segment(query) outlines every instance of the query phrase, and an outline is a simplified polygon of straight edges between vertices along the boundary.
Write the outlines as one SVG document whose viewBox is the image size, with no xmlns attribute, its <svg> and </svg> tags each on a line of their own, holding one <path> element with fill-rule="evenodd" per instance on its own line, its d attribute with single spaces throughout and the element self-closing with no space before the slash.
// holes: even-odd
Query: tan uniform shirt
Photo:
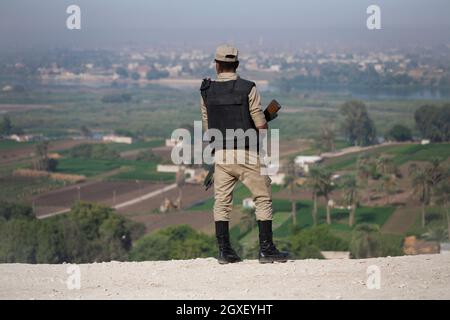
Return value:
<svg viewBox="0 0 450 320">
<path fill-rule="evenodd" d="M 250 114 L 254 123 L 256 127 L 264 126 L 266 123 L 265 117 L 263 112 L 261 109 L 261 97 L 255 85 L 251 90 L 248 96 L 249 102 L 249 108 Z M 216 81 L 228 81 L 235 80 L 239 77 L 236 73 L 228 72 L 218 74 Z M 202 124 L 205 131 L 208 129 L 208 124 L 207 111 L 205 103 L 201 96 L 201 104 Z"/>
</svg>

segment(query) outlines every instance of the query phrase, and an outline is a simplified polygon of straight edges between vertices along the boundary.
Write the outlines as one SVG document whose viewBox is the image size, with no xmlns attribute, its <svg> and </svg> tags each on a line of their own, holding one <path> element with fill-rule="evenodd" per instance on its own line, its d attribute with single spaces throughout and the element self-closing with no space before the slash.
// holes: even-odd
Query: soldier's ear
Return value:
<svg viewBox="0 0 450 320">
<path fill-rule="evenodd" d="M 216 60 L 215 65 L 216 73 L 219 74 L 220 72 L 220 65 Z"/>
</svg>

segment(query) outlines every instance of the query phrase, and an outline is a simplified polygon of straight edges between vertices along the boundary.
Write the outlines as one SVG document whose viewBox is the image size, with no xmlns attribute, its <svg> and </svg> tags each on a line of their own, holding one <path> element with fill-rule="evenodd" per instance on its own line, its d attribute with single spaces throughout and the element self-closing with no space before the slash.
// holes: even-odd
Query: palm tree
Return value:
<svg viewBox="0 0 450 320">
<path fill-rule="evenodd" d="M 348 175 L 344 177 L 343 176 L 342 188 L 343 186 L 344 195 L 344 199 L 345 203 L 351 207 L 349 214 L 349 226 L 352 227 L 355 221 L 355 215 L 358 198 L 358 189 L 357 178 L 353 175 Z"/>
<path fill-rule="evenodd" d="M 363 154 L 357 158 L 357 182 L 359 186 L 363 187 L 367 187 L 369 184 L 369 180 L 374 176 L 376 169 L 375 163 L 372 157 L 371 157 L 367 154 Z M 369 192 L 366 192 L 366 200 L 369 200 L 370 194 Z"/>
<path fill-rule="evenodd" d="M 294 160 L 293 159 L 288 162 L 288 163 L 286 167 L 287 168 L 285 177 L 283 183 L 285 187 L 289 190 L 290 199 L 291 203 L 291 212 L 292 222 L 295 227 L 297 224 L 296 214 L 297 214 L 296 204 L 296 200 L 295 196 L 297 185 L 298 187 L 298 183 L 297 181 L 299 173 L 295 164 Z"/>
<path fill-rule="evenodd" d="M 442 165 L 442 161 L 436 158 L 431 160 L 429 164 L 422 168 L 414 164 L 410 166 L 410 173 L 413 177 L 412 182 L 414 189 L 414 193 L 419 195 L 419 199 L 422 204 L 422 227 L 425 227 L 425 216 L 426 206 L 429 205 L 433 197 L 433 192 L 441 182 L 445 180 L 447 174 Z"/>
<path fill-rule="evenodd" d="M 442 165 L 442 160 L 438 158 L 435 158 L 431 159 L 430 163 L 426 168 L 429 181 L 430 189 L 430 199 L 432 198 L 434 189 L 436 188 L 438 184 L 446 178 L 446 176 L 447 172 L 445 170 Z"/>
<path fill-rule="evenodd" d="M 310 189 L 312 193 L 313 203 L 313 209 L 312 213 L 313 223 L 314 226 L 317 225 L 317 201 L 320 190 L 320 169 L 317 167 L 311 167 L 309 170 L 307 178 L 307 185 L 309 189 Z"/>
<path fill-rule="evenodd" d="M 322 146 L 326 151 L 330 151 L 334 152 L 336 148 L 335 141 L 336 135 L 335 130 L 335 126 L 333 123 L 324 124 L 321 128 L 320 142 Z"/>
<path fill-rule="evenodd" d="M 331 209 L 329 204 L 330 196 L 330 195 L 334 188 L 334 185 L 332 179 L 332 172 L 328 170 L 323 170 L 322 175 L 322 177 L 320 185 L 320 194 L 325 198 L 326 202 L 326 214 L 327 224 L 331 225 Z"/>
<path fill-rule="evenodd" d="M 447 221 L 447 233 L 449 241 L 450 239 L 450 182 L 447 175 L 447 179 L 446 179 L 439 184 L 435 190 L 435 194 L 437 198 L 436 202 L 444 207 L 445 213 L 445 217 Z"/>
<path fill-rule="evenodd" d="M 440 226 L 437 226 L 429 228 L 427 232 L 421 235 L 422 238 L 429 241 L 434 241 L 443 242 L 448 239 L 448 232 L 445 227 Z"/>
<path fill-rule="evenodd" d="M 397 190 L 397 179 L 395 175 L 393 174 L 383 175 L 382 180 L 381 187 L 384 192 L 385 192 L 386 196 L 386 204 L 390 205 L 390 195 L 395 193 Z"/>
<path fill-rule="evenodd" d="M 425 168 L 421 168 L 415 165 L 410 165 L 410 172 L 412 176 L 412 181 L 413 193 L 418 196 L 419 200 L 421 203 L 421 223 L 422 227 L 425 227 L 426 217 L 426 206 L 429 204 L 430 200 L 429 182 L 429 178 L 427 174 L 427 170 Z"/>
<path fill-rule="evenodd" d="M 37 143 L 35 147 L 35 155 L 37 156 L 37 160 L 34 161 L 34 168 L 37 170 L 43 170 L 47 171 L 48 169 L 48 165 L 49 159 L 48 157 L 49 141 L 44 141 Z"/>
<path fill-rule="evenodd" d="M 394 174 L 396 171 L 395 165 L 392 158 L 384 156 L 380 156 L 375 160 L 376 165 L 376 169 L 380 175 Z"/>
<path fill-rule="evenodd" d="M 180 210 L 181 210 L 182 205 L 182 201 L 183 195 L 182 189 L 185 184 L 185 179 L 186 179 L 185 175 L 185 171 L 184 168 L 181 168 L 177 171 L 176 176 L 176 183 L 178 191 L 177 205 L 177 209 Z"/>
<path fill-rule="evenodd" d="M 329 203 L 330 197 L 329 197 L 334 188 L 334 185 L 332 181 L 332 172 L 319 166 L 314 166 L 309 169 L 308 180 L 309 180 L 308 184 L 313 194 L 313 200 L 314 204 L 313 211 L 313 216 L 314 226 L 317 222 L 317 201 L 319 196 L 323 196 L 326 201 L 326 216 L 327 224 L 331 224 L 331 215 Z"/>
<path fill-rule="evenodd" d="M 355 227 L 353 232 L 352 237 L 350 244 L 350 250 L 352 253 L 353 257 L 358 259 L 363 258 L 370 258 L 379 256 L 380 252 L 381 243 L 380 238 L 380 230 L 378 225 L 372 224 L 360 224 Z"/>
<path fill-rule="evenodd" d="M 241 211 L 242 213 L 241 224 L 243 227 L 244 233 L 254 228 L 256 224 L 255 213 L 255 209 L 253 208 L 242 208 Z"/>
</svg>

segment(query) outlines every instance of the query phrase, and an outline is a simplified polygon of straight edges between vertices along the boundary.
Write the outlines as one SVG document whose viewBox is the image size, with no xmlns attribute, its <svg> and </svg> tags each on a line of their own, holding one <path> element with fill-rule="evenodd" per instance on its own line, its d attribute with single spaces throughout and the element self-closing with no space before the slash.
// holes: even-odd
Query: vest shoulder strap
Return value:
<svg viewBox="0 0 450 320">
<path fill-rule="evenodd" d="M 206 93 L 207 91 L 210 87 L 212 82 L 210 78 L 204 78 L 201 84 L 200 88 L 200 92 L 205 104 L 206 104 Z"/>
<path fill-rule="evenodd" d="M 245 79 L 239 78 L 236 81 L 236 86 L 235 88 L 236 90 L 245 92 L 248 94 L 256 84 L 253 82 Z"/>
</svg>

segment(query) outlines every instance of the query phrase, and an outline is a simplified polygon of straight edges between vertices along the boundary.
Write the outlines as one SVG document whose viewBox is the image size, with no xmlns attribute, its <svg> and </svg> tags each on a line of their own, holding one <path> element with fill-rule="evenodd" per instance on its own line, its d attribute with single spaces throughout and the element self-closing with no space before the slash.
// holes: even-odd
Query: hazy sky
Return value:
<svg viewBox="0 0 450 320">
<path fill-rule="evenodd" d="M 182 43 L 194 46 L 205 46 L 222 42 L 253 43 L 262 42 L 265 46 L 292 45 L 300 45 L 304 43 L 350 44 L 371 42 L 396 43 L 450 43 L 450 0 L 444 0 L 302 0 L 228 0 L 224 1 L 204 0 L 6 0 L 0 0 L 0 47 L 21 46 L 94 46 L 130 44 L 152 45 L 168 43 Z M 366 9 L 371 3 L 381 6 L 382 30 L 370 31 L 366 28 Z M 66 9 L 71 3 L 81 6 L 81 30 L 67 31 L 65 23 L 67 18 Z"/>
</svg>

